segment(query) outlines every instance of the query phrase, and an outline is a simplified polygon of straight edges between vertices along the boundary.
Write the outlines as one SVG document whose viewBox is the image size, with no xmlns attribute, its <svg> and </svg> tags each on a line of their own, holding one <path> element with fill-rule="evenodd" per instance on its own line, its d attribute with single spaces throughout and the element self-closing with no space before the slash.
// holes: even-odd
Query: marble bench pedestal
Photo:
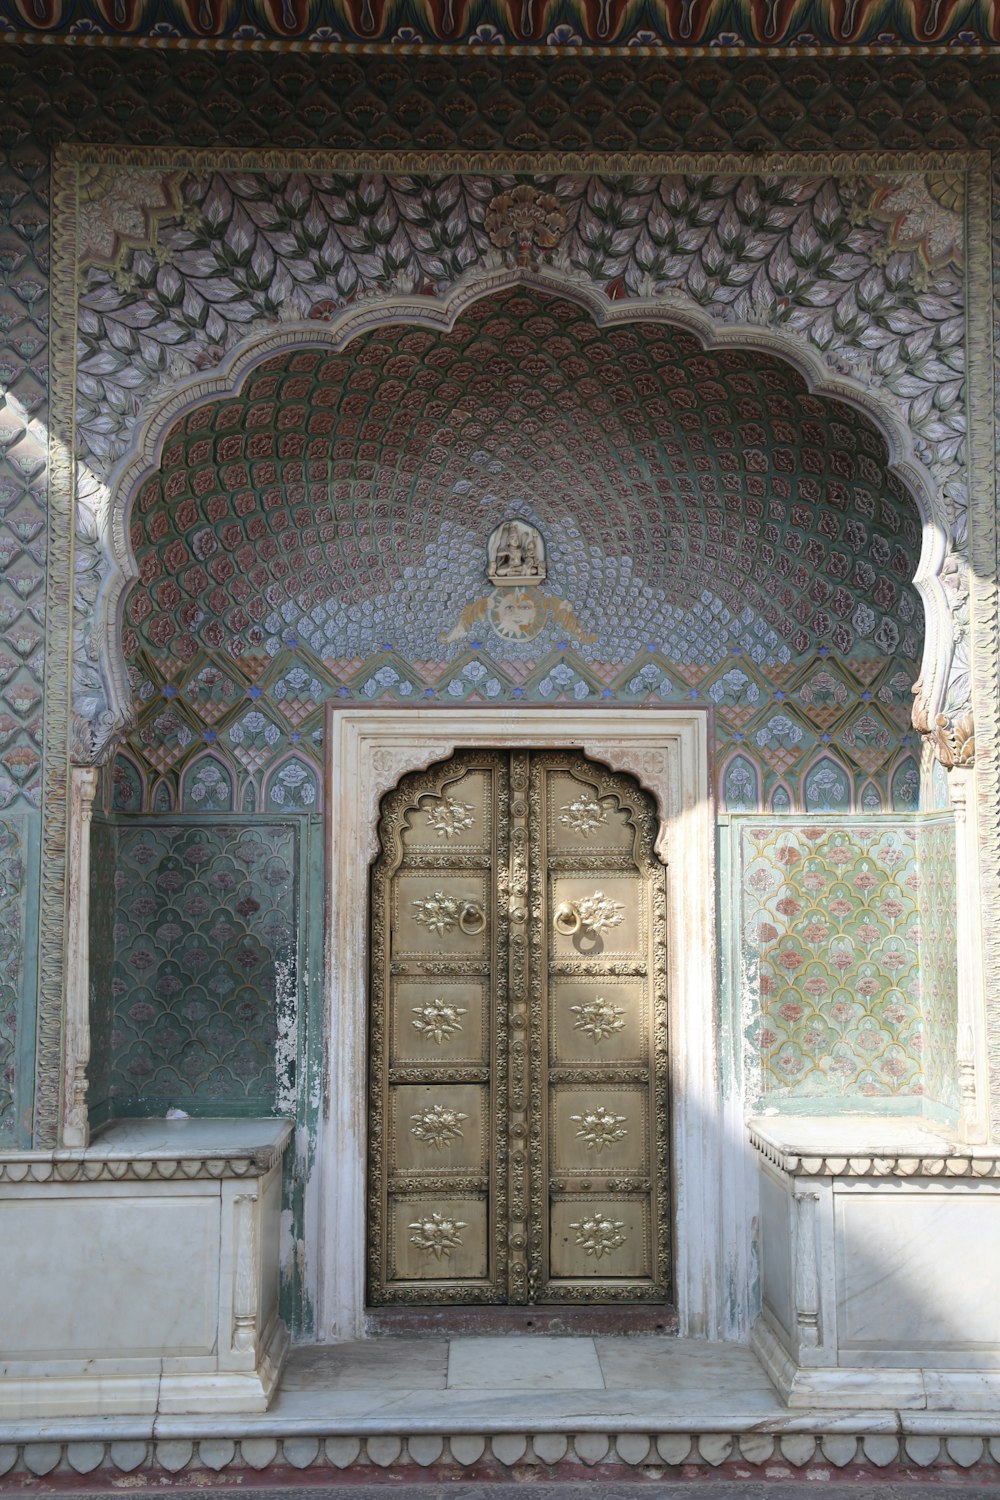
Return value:
<svg viewBox="0 0 1000 1500">
<path fill-rule="evenodd" d="M 278 1263 L 282 1157 L 293 1129 L 286 1120 L 115 1121 L 88 1148 L 0 1154 L 0 1286 L 0 1419 L 265 1410 L 287 1353 L 288 1333 L 278 1314 Z"/>
<path fill-rule="evenodd" d="M 762 1313 L 751 1335 L 752 1347 L 791 1407 L 857 1409 L 995 1410 L 1000 1404 L 1000 1156 L 994 1147 L 961 1145 L 926 1121 L 865 1118 L 807 1120 L 785 1117 L 752 1120 L 751 1138 L 760 1166 L 760 1237 Z"/>
</svg>

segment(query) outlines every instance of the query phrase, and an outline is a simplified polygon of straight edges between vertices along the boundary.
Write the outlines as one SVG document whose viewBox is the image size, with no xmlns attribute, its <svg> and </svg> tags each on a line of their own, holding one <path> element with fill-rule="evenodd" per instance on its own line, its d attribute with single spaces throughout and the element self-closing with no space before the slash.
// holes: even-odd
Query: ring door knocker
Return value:
<svg viewBox="0 0 1000 1500">
<path fill-rule="evenodd" d="M 579 932 L 583 925 L 583 920 L 577 904 L 571 901 L 563 901 L 556 908 L 554 915 L 554 923 L 555 929 L 561 936 L 572 936 Z"/>
<path fill-rule="evenodd" d="M 475 902 L 471 901 L 465 903 L 459 916 L 459 928 L 465 935 L 476 936 L 483 932 L 486 926 L 486 916 L 482 906 Z"/>
</svg>

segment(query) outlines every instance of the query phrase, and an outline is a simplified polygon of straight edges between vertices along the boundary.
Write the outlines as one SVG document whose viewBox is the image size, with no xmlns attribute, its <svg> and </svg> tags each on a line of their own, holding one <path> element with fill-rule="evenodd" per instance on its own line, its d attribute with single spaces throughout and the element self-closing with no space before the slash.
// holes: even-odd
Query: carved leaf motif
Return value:
<svg viewBox="0 0 1000 1500">
<path fill-rule="evenodd" d="M 585 1004 L 571 1006 L 570 1010 L 576 1017 L 573 1023 L 574 1029 L 578 1029 L 590 1036 L 592 1041 L 596 1044 L 606 1037 L 622 1030 L 625 1024 L 625 1008 L 610 1003 L 601 996 Z"/>
<path fill-rule="evenodd" d="M 411 1134 L 437 1151 L 442 1149 L 463 1136 L 462 1123 L 468 1118 L 466 1114 L 441 1105 L 433 1105 L 411 1116 Z"/>
<path fill-rule="evenodd" d="M 592 896 L 582 899 L 577 903 L 582 926 L 600 934 L 622 923 L 624 908 L 622 903 L 616 902 L 605 896 L 603 892 L 599 891 Z"/>
<path fill-rule="evenodd" d="M 599 1104 L 595 1109 L 570 1117 L 573 1122 L 578 1124 L 577 1137 L 583 1140 L 588 1149 L 598 1154 L 602 1153 L 606 1147 L 612 1146 L 626 1137 L 629 1133 L 625 1127 L 626 1116 L 618 1114 Z"/>
<path fill-rule="evenodd" d="M 433 1255 L 437 1260 L 450 1258 L 451 1250 L 461 1246 L 463 1242 L 458 1231 L 467 1227 L 465 1222 L 432 1212 L 427 1218 L 410 1223 L 408 1227 L 415 1232 L 410 1238 L 410 1243 L 419 1249 Z"/>
<path fill-rule="evenodd" d="M 412 1007 L 413 1017 L 412 1026 L 418 1031 L 440 1045 L 453 1034 L 463 1029 L 459 1018 L 466 1013 L 466 1008 L 451 1005 L 438 996 L 425 1005 Z"/>
<path fill-rule="evenodd" d="M 562 806 L 559 822 L 582 838 L 598 827 L 607 824 L 607 810 L 598 803 L 589 792 L 582 792 L 570 803 Z"/>
<path fill-rule="evenodd" d="M 577 1231 L 576 1243 L 584 1249 L 586 1255 L 601 1259 L 626 1243 L 627 1237 L 624 1232 L 624 1221 L 612 1220 L 597 1210 L 582 1221 L 572 1222 L 569 1227 Z"/>
<path fill-rule="evenodd" d="M 440 837 L 448 839 L 460 831 L 471 828 L 475 825 L 474 809 L 472 805 L 444 796 L 425 810 L 428 824 Z"/>
<path fill-rule="evenodd" d="M 442 892 L 435 892 L 431 897 L 424 899 L 413 899 L 412 904 L 415 909 L 414 918 L 418 925 L 422 925 L 442 936 L 456 926 L 459 920 L 459 904 L 454 898 L 446 897 Z"/>
</svg>

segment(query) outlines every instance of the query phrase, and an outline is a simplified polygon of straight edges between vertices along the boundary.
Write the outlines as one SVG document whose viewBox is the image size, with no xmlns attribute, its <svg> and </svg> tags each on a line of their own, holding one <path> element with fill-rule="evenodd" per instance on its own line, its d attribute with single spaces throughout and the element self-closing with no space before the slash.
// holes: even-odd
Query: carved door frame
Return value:
<svg viewBox="0 0 1000 1500">
<path fill-rule="evenodd" d="M 744 1238 L 750 1211 L 742 1212 L 743 1129 L 726 1129 L 719 1063 L 716 940 L 715 820 L 710 788 L 708 714 L 700 709 L 417 707 L 330 707 L 327 722 L 327 795 L 326 1011 L 327 1081 L 314 1168 L 306 1195 L 306 1261 L 316 1298 L 319 1339 L 355 1339 L 365 1336 L 366 1229 L 368 896 L 370 867 L 377 854 L 380 798 L 407 772 L 420 770 L 465 748 L 575 749 L 615 771 L 630 772 L 654 798 L 662 824 L 655 852 L 679 874 L 668 882 L 667 925 L 671 1117 L 678 1314 L 681 1336 L 720 1338 L 727 1329 L 722 1226 Z"/>
</svg>

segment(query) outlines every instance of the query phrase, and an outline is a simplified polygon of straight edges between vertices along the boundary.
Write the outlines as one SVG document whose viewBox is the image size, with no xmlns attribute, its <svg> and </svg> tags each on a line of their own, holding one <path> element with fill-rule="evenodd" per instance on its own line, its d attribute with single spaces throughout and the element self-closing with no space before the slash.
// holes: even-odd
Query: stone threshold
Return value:
<svg viewBox="0 0 1000 1500">
<path fill-rule="evenodd" d="M 1000 1482 L 1000 1412 L 788 1410 L 774 1391 L 749 1348 L 672 1339 L 512 1338 L 381 1341 L 294 1350 L 279 1394 L 268 1412 L 5 1421 L 0 1427 L 2 1489 L 56 1480 L 72 1488 L 104 1478 L 109 1486 L 135 1485 L 307 1483 L 311 1486 L 374 1480 L 587 1479 L 741 1478 L 762 1480 L 885 1475 Z"/>
</svg>

